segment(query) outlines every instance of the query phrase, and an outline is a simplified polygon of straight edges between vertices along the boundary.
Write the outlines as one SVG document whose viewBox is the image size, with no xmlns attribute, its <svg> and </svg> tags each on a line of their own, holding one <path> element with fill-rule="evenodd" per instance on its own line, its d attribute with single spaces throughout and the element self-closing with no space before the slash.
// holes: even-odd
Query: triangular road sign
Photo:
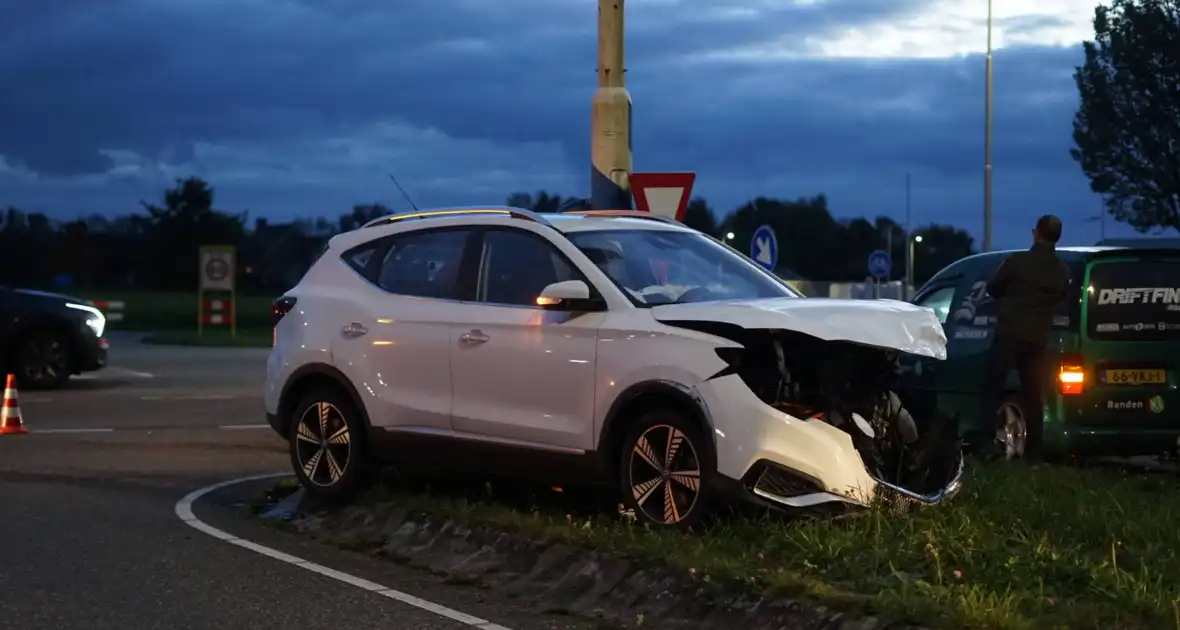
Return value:
<svg viewBox="0 0 1180 630">
<path fill-rule="evenodd" d="M 678 220 L 683 221 L 695 180 L 695 172 L 674 172 L 672 173 L 631 173 L 629 181 L 634 197 L 637 209 Z"/>
</svg>

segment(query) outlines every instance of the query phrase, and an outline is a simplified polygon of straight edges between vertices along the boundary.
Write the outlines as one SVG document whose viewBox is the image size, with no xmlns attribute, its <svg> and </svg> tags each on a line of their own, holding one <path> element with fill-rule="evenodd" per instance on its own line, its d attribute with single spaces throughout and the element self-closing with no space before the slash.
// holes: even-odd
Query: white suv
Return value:
<svg viewBox="0 0 1180 630">
<path fill-rule="evenodd" d="M 807 299 L 730 247 L 674 221 L 634 211 L 578 211 L 543 215 L 516 208 L 480 207 L 416 212 L 386 217 L 334 237 L 297 286 L 274 303 L 275 328 L 265 396 L 269 422 L 290 444 L 292 463 L 301 482 L 314 495 L 339 498 L 354 490 L 378 462 L 527 476 L 557 485 L 582 482 L 611 483 L 640 518 L 653 523 L 689 527 L 720 501 L 737 497 L 780 508 L 862 506 L 882 494 L 932 504 L 955 492 L 963 469 L 956 428 L 932 414 L 907 411 L 895 384 L 901 352 L 944 360 L 946 335 L 932 310 L 892 300 Z"/>
</svg>

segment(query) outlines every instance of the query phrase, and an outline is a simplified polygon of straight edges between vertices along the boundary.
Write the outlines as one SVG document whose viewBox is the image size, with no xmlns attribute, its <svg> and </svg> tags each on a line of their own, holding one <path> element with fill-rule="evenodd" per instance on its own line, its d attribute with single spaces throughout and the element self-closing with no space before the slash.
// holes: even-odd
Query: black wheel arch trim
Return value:
<svg viewBox="0 0 1180 630">
<path fill-rule="evenodd" d="M 77 368 L 83 344 L 81 333 L 75 326 L 75 322 L 59 315 L 48 313 L 39 313 L 33 316 L 20 318 L 13 321 L 14 326 L 3 340 L 5 344 L 0 350 L 0 358 L 9 358 L 12 352 L 16 351 L 32 332 L 44 330 L 49 330 L 61 334 L 67 343 L 71 371 Z"/>
<path fill-rule="evenodd" d="M 285 423 L 290 419 L 284 417 L 282 410 L 286 410 L 288 405 L 294 402 L 289 399 L 292 386 L 309 376 L 326 377 L 342 388 L 350 398 L 354 406 L 360 414 L 366 429 L 370 429 L 372 425 L 366 408 L 356 388 L 344 374 L 336 368 L 326 363 L 310 363 L 302 366 L 294 371 L 287 379 L 284 385 L 279 398 L 279 420 L 285 432 L 291 428 Z"/>
<path fill-rule="evenodd" d="M 649 394 L 669 395 L 679 398 L 688 406 L 698 412 L 698 419 L 704 423 L 704 428 L 708 435 L 708 445 L 716 452 L 715 424 L 709 411 L 696 389 L 671 380 L 661 379 L 653 379 L 630 385 L 614 399 L 606 415 L 599 433 L 596 451 L 607 454 L 610 449 L 604 448 L 605 441 L 616 436 L 616 423 L 621 422 L 620 415 L 627 406 L 642 396 Z"/>
</svg>

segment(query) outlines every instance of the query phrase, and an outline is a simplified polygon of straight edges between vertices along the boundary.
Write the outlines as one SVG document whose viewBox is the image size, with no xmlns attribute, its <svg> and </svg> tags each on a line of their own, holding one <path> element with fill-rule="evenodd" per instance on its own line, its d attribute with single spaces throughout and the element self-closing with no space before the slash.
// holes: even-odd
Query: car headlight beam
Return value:
<svg viewBox="0 0 1180 630">
<path fill-rule="evenodd" d="M 106 318 L 100 310 L 92 306 L 75 303 L 66 303 L 66 307 L 84 312 L 87 316 L 84 323 L 94 332 L 96 336 L 102 338 L 105 328 Z"/>
</svg>

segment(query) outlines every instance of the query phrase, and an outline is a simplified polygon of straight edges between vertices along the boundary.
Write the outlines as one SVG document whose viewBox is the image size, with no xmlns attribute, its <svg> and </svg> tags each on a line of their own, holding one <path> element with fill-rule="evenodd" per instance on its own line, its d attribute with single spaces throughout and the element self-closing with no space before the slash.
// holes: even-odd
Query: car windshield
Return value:
<svg viewBox="0 0 1180 630">
<path fill-rule="evenodd" d="M 729 248 L 700 233 L 663 230 L 608 230 L 577 232 L 568 235 L 569 239 L 638 306 L 648 307 L 669 304 L 741 299 L 801 297 L 787 284 Z"/>
</svg>

